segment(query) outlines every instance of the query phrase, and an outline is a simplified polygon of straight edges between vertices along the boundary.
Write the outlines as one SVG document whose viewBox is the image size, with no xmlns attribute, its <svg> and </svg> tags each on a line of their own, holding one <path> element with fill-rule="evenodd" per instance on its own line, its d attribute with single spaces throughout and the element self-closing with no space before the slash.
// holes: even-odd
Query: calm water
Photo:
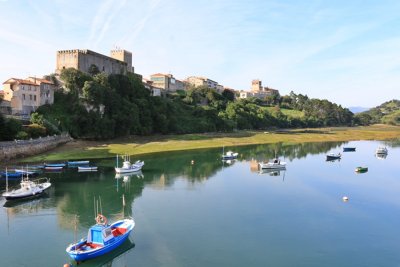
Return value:
<svg viewBox="0 0 400 267">
<path fill-rule="evenodd" d="M 64 250 L 68 244 L 86 235 L 87 230 L 94 222 L 93 197 L 101 197 L 103 213 L 112 221 L 126 215 L 133 215 L 136 225 L 130 240 L 112 254 L 82 263 L 78 266 L 283 266 L 400 266 L 400 141 L 386 143 L 371 141 L 346 143 L 317 143 L 292 146 L 278 144 L 273 146 L 263 145 L 233 148 L 240 153 L 239 159 L 231 163 L 222 163 L 220 159 L 221 150 L 217 149 L 164 154 L 142 157 L 146 164 L 141 174 L 116 178 L 113 168 L 114 159 L 107 159 L 96 162 L 100 168 L 98 173 L 79 173 L 73 168 L 61 173 L 46 173 L 41 176 L 50 177 L 53 185 L 47 196 L 11 205 L 0 197 L 0 266 L 61 266 L 65 263 L 72 263 Z M 276 173 L 258 173 L 254 161 L 272 158 L 275 152 L 288 163 L 287 170 Z M 326 162 L 325 155 L 330 152 L 341 152 L 343 146 L 356 146 L 358 151 L 343 153 L 342 161 Z M 373 153 L 379 145 L 385 145 L 390 149 L 386 159 L 377 159 Z M 357 175 L 353 170 L 358 166 L 368 166 L 369 172 Z M 121 206 L 123 194 L 126 201 L 126 207 Z M 349 196 L 349 202 L 342 202 L 343 196 Z M 0 184 L 3 191 L 5 186 L 4 178 Z M 73 223 L 77 214 L 79 223 Z"/>
</svg>

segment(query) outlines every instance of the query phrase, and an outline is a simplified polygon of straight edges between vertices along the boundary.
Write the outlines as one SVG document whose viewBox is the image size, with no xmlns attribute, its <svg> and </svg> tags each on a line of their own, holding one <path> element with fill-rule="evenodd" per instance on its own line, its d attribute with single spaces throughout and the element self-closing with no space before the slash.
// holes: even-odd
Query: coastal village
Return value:
<svg viewBox="0 0 400 267">
<path fill-rule="evenodd" d="M 186 90 L 191 87 L 196 87 L 205 86 L 212 89 L 221 94 L 225 89 L 233 92 L 236 97 L 244 99 L 252 97 L 263 99 L 268 96 L 275 95 L 279 95 L 279 90 L 262 86 L 262 81 L 258 79 L 252 80 L 250 90 L 239 90 L 226 87 L 207 77 L 199 76 L 191 76 L 184 79 L 176 79 L 173 74 L 157 73 L 153 74 L 148 78 L 143 77 L 140 73 L 135 73 L 135 69 L 132 63 L 132 53 L 126 50 L 120 49 L 111 50 L 109 56 L 105 55 L 89 50 L 74 49 L 57 51 L 56 56 L 56 67 L 54 75 L 45 75 L 41 78 L 37 77 L 12 77 L 3 82 L 3 87 L 0 91 L 0 98 L 4 98 L 0 105 L 0 112 L 5 115 L 22 116 L 29 117 L 30 113 L 35 111 L 39 106 L 54 103 L 54 90 L 62 90 L 62 81 L 60 81 L 60 74 L 63 69 L 73 68 L 86 73 L 90 74 L 93 67 L 100 72 L 108 74 L 119 74 L 134 73 L 138 78 L 142 80 L 144 87 L 149 90 L 152 96 L 161 97 L 165 97 L 169 94 L 174 93 L 180 90 Z"/>
</svg>

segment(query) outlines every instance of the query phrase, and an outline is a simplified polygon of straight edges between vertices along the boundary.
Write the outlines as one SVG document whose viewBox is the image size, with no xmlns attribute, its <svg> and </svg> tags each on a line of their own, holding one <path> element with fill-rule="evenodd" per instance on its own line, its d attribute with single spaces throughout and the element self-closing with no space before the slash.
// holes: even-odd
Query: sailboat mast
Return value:
<svg viewBox="0 0 400 267">
<path fill-rule="evenodd" d="M 6 192 L 8 192 L 8 175 L 7 166 L 6 169 Z"/>
</svg>

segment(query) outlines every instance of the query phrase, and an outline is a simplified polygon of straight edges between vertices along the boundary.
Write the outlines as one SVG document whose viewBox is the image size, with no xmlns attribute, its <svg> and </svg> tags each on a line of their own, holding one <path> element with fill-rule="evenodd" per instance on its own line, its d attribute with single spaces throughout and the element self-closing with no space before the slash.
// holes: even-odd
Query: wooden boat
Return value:
<svg viewBox="0 0 400 267">
<path fill-rule="evenodd" d="M 260 169 L 266 170 L 265 169 L 269 170 L 276 169 L 285 169 L 286 167 L 286 162 L 279 161 L 281 160 L 277 158 L 276 158 L 266 162 L 260 162 L 259 165 Z"/>
<path fill-rule="evenodd" d="M 378 147 L 376 150 L 376 154 L 387 154 L 388 152 L 388 151 L 386 147 Z"/>
<path fill-rule="evenodd" d="M 123 164 L 121 168 L 118 167 L 118 155 L 117 158 L 117 167 L 115 167 L 116 174 L 117 173 L 127 173 L 140 171 L 144 165 L 144 162 L 139 160 L 132 164 L 131 162 L 130 164 L 130 157 L 126 155 L 122 158 L 124 159 Z"/>
<path fill-rule="evenodd" d="M 78 170 L 79 172 L 84 171 L 97 171 L 98 167 L 96 166 L 78 166 Z"/>
<path fill-rule="evenodd" d="M 329 161 L 340 159 L 341 159 L 341 155 L 340 153 L 336 154 L 331 153 L 327 155 L 326 156 L 326 160 Z"/>
<path fill-rule="evenodd" d="M 51 186 L 51 184 L 48 178 L 42 178 L 35 180 L 29 180 L 29 177 L 25 177 L 21 180 L 20 184 L 20 188 L 9 191 L 7 187 L 7 191 L 1 195 L 6 198 L 6 200 L 22 199 L 24 198 L 35 197 L 40 195 L 47 189 Z"/>
<path fill-rule="evenodd" d="M 80 241 L 74 244 L 69 245 L 66 250 L 70 257 L 76 261 L 82 261 L 94 258 L 110 252 L 121 245 L 129 236 L 135 225 L 134 219 L 130 218 L 119 220 L 109 225 L 106 217 L 99 213 L 96 218 L 96 224 L 89 228 L 87 238 Z"/>
<path fill-rule="evenodd" d="M 360 173 L 364 173 L 368 171 L 368 167 L 356 167 L 355 172 Z"/>
<path fill-rule="evenodd" d="M 343 147 L 343 152 L 351 152 L 356 151 L 356 147 Z"/>
<path fill-rule="evenodd" d="M 86 161 L 68 161 L 67 164 L 69 167 L 72 167 L 80 165 L 89 165 L 89 160 L 84 160 Z"/>
</svg>

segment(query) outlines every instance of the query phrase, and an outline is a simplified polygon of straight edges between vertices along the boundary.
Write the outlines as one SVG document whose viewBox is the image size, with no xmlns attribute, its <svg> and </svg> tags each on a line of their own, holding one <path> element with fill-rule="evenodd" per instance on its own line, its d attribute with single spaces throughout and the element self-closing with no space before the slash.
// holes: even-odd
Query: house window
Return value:
<svg viewBox="0 0 400 267">
<path fill-rule="evenodd" d="M 22 94 L 23 100 L 25 100 L 26 99 L 25 94 Z"/>
<path fill-rule="evenodd" d="M 34 95 L 34 101 L 36 101 L 36 95 Z"/>
<path fill-rule="evenodd" d="M 31 101 L 32 99 L 32 95 L 29 95 L 30 99 Z"/>
</svg>

